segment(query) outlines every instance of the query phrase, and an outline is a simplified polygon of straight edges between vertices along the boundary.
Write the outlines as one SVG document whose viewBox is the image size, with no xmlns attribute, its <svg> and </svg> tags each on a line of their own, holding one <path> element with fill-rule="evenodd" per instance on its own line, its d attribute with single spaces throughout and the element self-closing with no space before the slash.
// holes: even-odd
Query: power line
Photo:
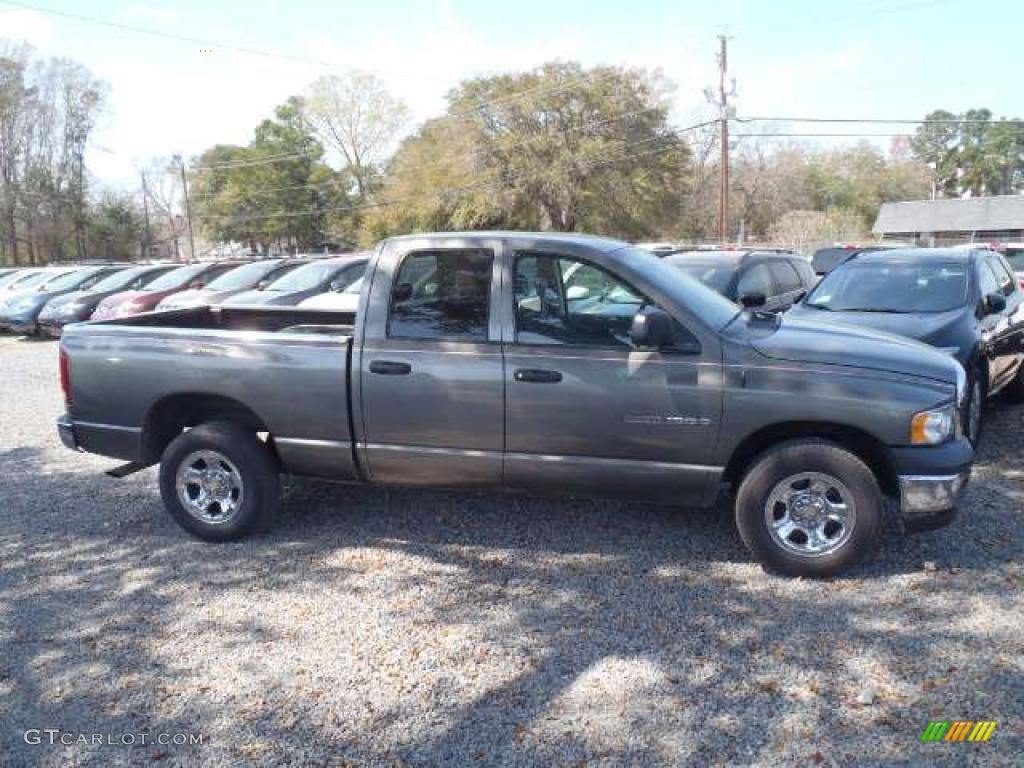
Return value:
<svg viewBox="0 0 1024 768">
<path fill-rule="evenodd" d="M 182 35 L 152 28 L 118 22 L 13 0 L 0 0 L 1 4 L 65 18 L 78 22 L 102 26 L 196 45 L 214 47 L 254 56 L 310 64 L 328 69 L 339 70 L 338 64 L 318 59 L 222 42 L 215 40 Z M 472 119 L 476 113 L 488 106 L 515 102 L 537 94 L 569 89 L 592 78 L 603 79 L 614 76 L 617 72 L 595 70 L 559 83 L 542 84 L 526 90 L 495 99 L 482 100 L 476 105 L 461 111 L 440 117 L 434 120 L 455 120 Z M 379 70 L 375 74 L 386 76 L 409 76 L 405 73 Z"/>
<path fill-rule="evenodd" d="M 909 125 L 940 124 L 958 125 L 963 124 L 975 124 L 988 125 L 1008 123 L 1015 124 L 1024 122 L 1019 119 L 1008 119 L 1004 118 L 987 120 L 954 118 L 950 119 L 891 119 L 869 118 L 833 118 L 811 117 L 735 117 L 731 119 L 741 123 L 754 122 L 781 122 L 851 124 L 905 124 Z"/>
<path fill-rule="evenodd" d="M 733 133 L 734 137 L 756 138 L 803 137 L 813 138 L 817 137 L 824 138 L 872 138 L 876 137 L 883 138 L 890 137 L 912 136 L 905 132 L 892 133 L 880 132 L 843 133 L 833 132 L 752 132 L 750 133 Z M 1008 133 L 1012 135 L 1024 135 L 1024 129 L 1011 129 Z"/>
</svg>

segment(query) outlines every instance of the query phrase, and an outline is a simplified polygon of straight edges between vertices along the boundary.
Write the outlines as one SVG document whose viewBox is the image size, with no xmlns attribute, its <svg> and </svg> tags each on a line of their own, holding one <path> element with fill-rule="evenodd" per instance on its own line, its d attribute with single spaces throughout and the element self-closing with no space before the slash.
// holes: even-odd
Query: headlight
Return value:
<svg viewBox="0 0 1024 768">
<path fill-rule="evenodd" d="M 939 444 L 953 437 L 956 427 L 956 409 L 953 403 L 941 408 L 916 413 L 912 418 L 910 431 L 911 445 L 932 445 Z"/>
</svg>

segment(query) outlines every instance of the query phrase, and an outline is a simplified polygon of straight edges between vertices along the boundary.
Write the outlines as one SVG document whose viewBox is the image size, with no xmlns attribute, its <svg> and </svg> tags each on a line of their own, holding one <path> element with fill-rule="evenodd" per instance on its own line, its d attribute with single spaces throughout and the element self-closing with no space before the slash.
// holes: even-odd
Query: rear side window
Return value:
<svg viewBox="0 0 1024 768">
<path fill-rule="evenodd" d="M 741 298 L 748 295 L 759 294 L 769 297 L 775 293 L 772 278 L 767 265 L 763 262 L 754 264 L 743 270 L 740 276 L 737 287 L 737 297 Z"/>
<path fill-rule="evenodd" d="M 788 261 L 780 260 L 774 260 L 769 263 L 769 269 L 773 277 L 779 293 L 786 293 L 796 291 L 802 287 L 800 277 Z"/>
<path fill-rule="evenodd" d="M 813 268 L 809 262 L 803 259 L 798 258 L 788 262 L 795 268 L 801 279 L 802 283 L 802 287 L 809 287 L 814 285 L 816 281 L 816 274 Z"/>
<path fill-rule="evenodd" d="M 398 338 L 449 340 L 476 342 L 487 342 L 488 310 L 493 258 L 493 252 L 485 249 L 465 249 L 411 252 L 403 258 L 393 285 L 388 322 L 388 336 Z"/>
</svg>

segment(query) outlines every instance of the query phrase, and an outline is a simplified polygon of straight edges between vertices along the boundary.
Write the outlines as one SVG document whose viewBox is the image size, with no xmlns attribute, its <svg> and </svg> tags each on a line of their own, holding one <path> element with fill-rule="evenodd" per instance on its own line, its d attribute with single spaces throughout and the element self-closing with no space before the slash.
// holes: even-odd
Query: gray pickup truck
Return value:
<svg viewBox="0 0 1024 768">
<path fill-rule="evenodd" d="M 884 509 L 897 509 L 906 530 L 948 523 L 970 471 L 972 448 L 960 433 L 966 376 L 957 361 L 921 344 L 878 332 L 834 326 L 827 329 L 737 307 L 649 253 L 620 242 L 588 236 L 475 232 L 394 238 L 380 244 L 368 264 L 357 313 L 262 307 L 200 307 L 68 327 L 61 342 L 61 376 L 68 408 L 58 428 L 67 447 L 126 460 L 116 475 L 160 462 L 160 493 L 169 512 L 188 532 L 211 541 L 235 539 L 270 524 L 278 501 L 281 472 L 350 483 L 490 487 L 583 495 L 617 495 L 682 505 L 711 505 L 723 486 L 735 492 L 735 517 L 741 536 L 759 562 L 783 574 L 828 577 L 862 560 L 879 536 Z"/>
</svg>

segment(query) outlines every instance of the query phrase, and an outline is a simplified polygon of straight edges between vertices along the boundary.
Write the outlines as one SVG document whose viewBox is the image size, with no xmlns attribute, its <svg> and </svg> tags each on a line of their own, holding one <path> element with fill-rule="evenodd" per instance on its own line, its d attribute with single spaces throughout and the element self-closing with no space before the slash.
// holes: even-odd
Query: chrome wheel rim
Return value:
<svg viewBox="0 0 1024 768">
<path fill-rule="evenodd" d="M 982 389 L 979 381 L 975 381 L 972 386 L 969 405 L 968 406 L 968 418 L 967 431 L 969 440 L 973 443 L 976 441 L 980 430 L 980 426 L 982 405 L 981 401 L 982 395 Z"/>
<path fill-rule="evenodd" d="M 846 544 L 852 534 L 856 519 L 856 507 L 851 493 L 840 480 L 827 474 L 815 472 L 805 472 L 792 475 L 779 482 L 772 490 L 765 505 L 765 518 L 772 541 L 786 551 L 802 557 L 819 557 L 831 554 Z"/>
<path fill-rule="evenodd" d="M 180 502 L 190 515 L 207 524 L 224 524 L 233 519 L 240 509 L 244 496 L 244 489 L 240 473 L 230 460 L 221 453 L 211 450 L 201 450 L 189 454 L 179 465 L 176 475 L 176 491 Z"/>
</svg>

